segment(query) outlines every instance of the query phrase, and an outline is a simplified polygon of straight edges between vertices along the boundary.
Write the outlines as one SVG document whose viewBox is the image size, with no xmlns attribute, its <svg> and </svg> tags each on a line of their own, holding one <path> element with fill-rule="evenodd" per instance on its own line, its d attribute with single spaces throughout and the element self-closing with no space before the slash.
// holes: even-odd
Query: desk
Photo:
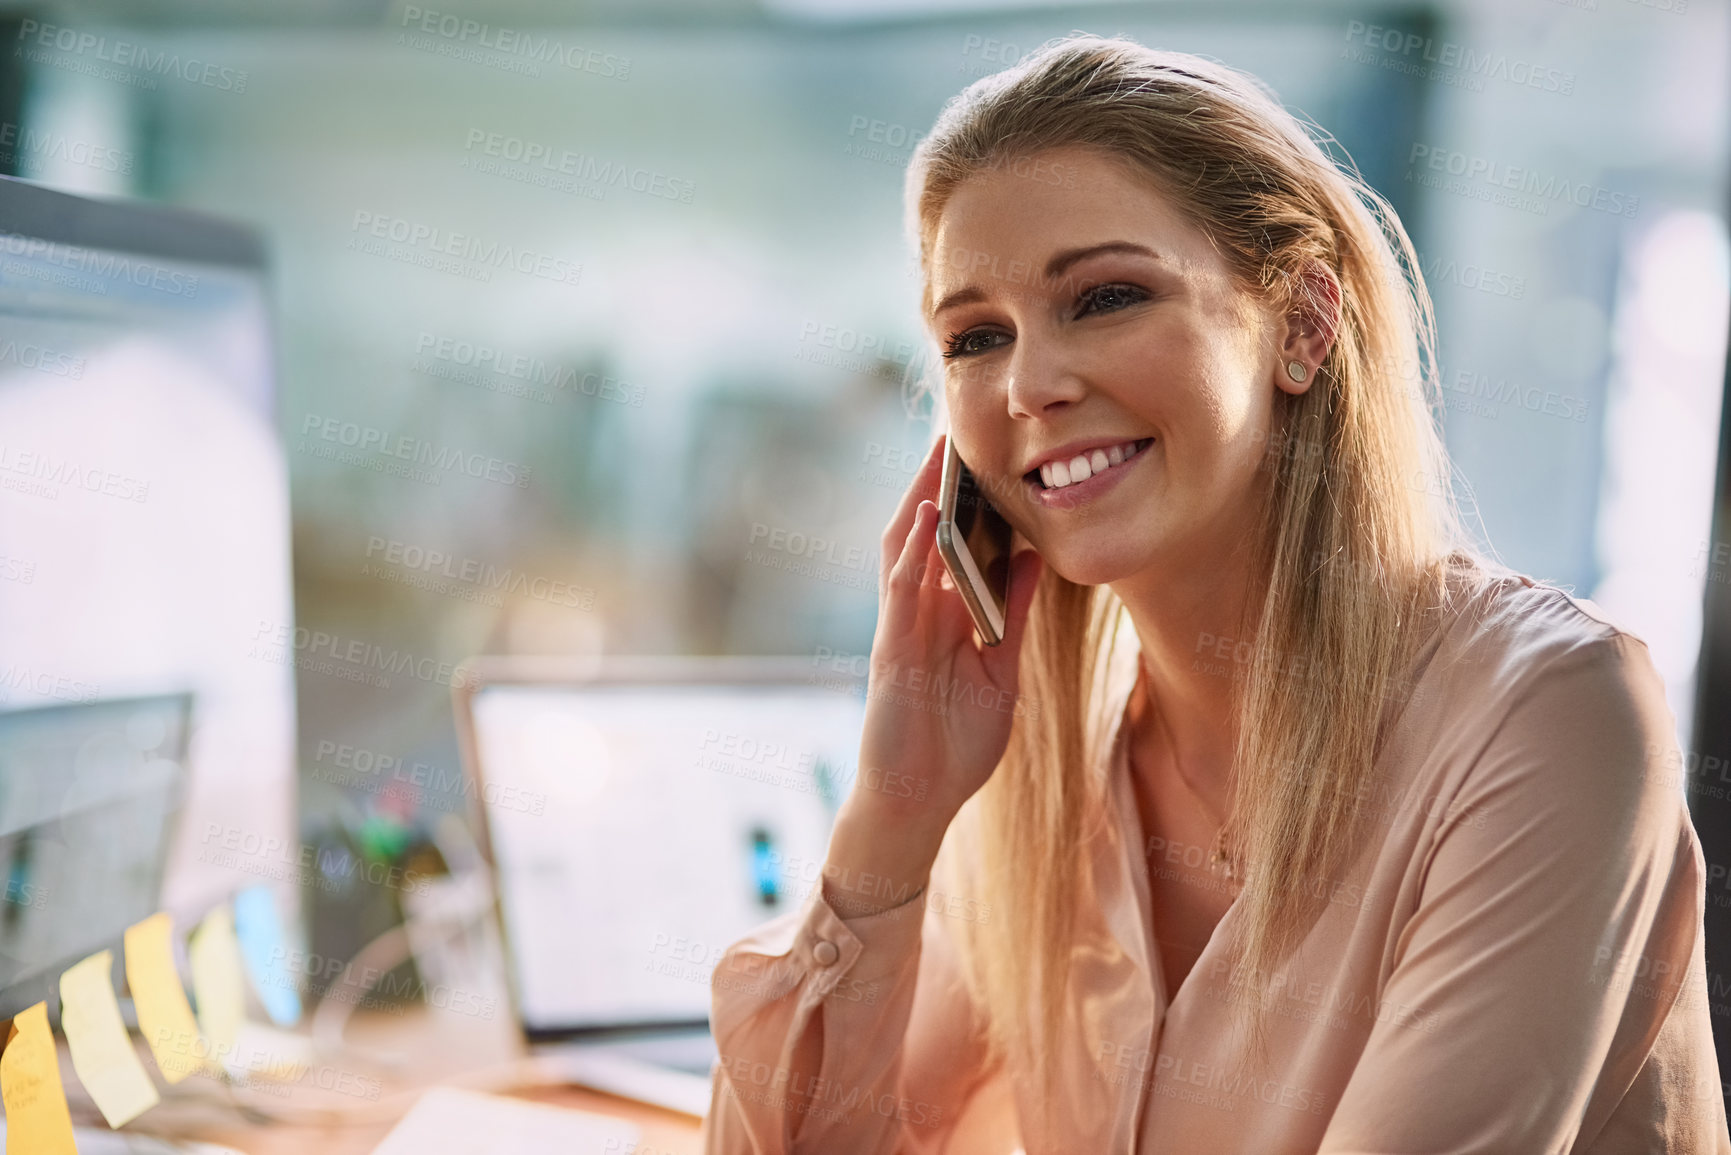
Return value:
<svg viewBox="0 0 1731 1155">
<path fill-rule="evenodd" d="M 314 1067 L 299 1084 L 231 1093 L 219 1081 L 196 1074 L 163 1091 L 163 1102 L 126 1127 L 127 1132 L 224 1144 L 253 1155 L 368 1155 L 413 1104 L 417 1091 L 441 1082 L 624 1118 L 641 1128 L 640 1146 L 646 1155 L 701 1155 L 700 1123 L 691 1117 L 594 1091 L 568 1086 L 511 1087 L 509 1065 L 525 1055 L 509 1020 L 484 1021 L 410 1005 L 397 1014 L 373 1011 L 357 1012 L 345 1033 L 355 1051 Z M 103 1122 L 75 1076 L 61 1039 L 62 1077 L 76 1124 L 103 1128 Z M 256 1114 L 249 1118 L 236 1103 L 244 1103 L 274 1115 L 293 1116 L 290 1121 L 275 1121 Z M 406 1059 L 401 1063 L 377 1062 L 377 1052 L 396 1052 Z M 148 1057 L 144 1063 L 161 1089 L 163 1081 Z"/>
</svg>

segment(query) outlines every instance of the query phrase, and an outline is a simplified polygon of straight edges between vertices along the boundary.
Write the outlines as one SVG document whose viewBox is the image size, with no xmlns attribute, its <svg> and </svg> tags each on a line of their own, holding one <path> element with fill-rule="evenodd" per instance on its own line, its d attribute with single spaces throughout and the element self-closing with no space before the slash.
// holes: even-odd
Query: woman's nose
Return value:
<svg viewBox="0 0 1731 1155">
<path fill-rule="evenodd" d="M 1025 339 L 1015 342 L 1009 362 L 1006 388 L 1008 408 L 1011 416 L 1028 417 L 1047 416 L 1059 408 L 1080 401 L 1086 386 L 1058 348 Z"/>
</svg>

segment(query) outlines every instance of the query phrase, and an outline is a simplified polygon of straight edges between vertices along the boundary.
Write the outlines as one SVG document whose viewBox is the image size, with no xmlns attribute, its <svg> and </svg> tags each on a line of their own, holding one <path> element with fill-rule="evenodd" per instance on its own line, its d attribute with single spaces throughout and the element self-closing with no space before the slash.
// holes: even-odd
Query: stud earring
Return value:
<svg viewBox="0 0 1731 1155">
<path fill-rule="evenodd" d="M 1302 383 L 1306 378 L 1308 370 L 1301 361 L 1295 359 L 1288 362 L 1286 366 L 1287 375 L 1294 383 Z"/>
</svg>

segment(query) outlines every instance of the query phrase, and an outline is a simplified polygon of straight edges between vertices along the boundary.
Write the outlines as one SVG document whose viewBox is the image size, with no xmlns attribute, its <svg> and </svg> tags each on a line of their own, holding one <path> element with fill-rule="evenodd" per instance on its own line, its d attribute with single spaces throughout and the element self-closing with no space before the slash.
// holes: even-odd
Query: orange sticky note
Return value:
<svg viewBox="0 0 1731 1155">
<path fill-rule="evenodd" d="M 62 973 L 59 983 L 62 1008 L 61 1021 L 75 1071 L 111 1128 L 118 1128 L 159 1102 L 159 1097 L 130 1040 L 114 994 L 111 951 L 102 950 Z"/>
<path fill-rule="evenodd" d="M 140 1028 L 161 1071 L 169 1084 L 176 1084 L 201 1067 L 208 1054 L 175 967 L 172 945 L 173 924 L 167 912 L 159 912 L 128 928 L 124 935 L 125 969 Z"/>
<path fill-rule="evenodd" d="M 12 1019 L 5 1049 L 0 1055 L 0 1099 L 4 1104 L 7 1124 L 6 1155 L 77 1155 L 72 1126 L 59 1071 L 55 1045 L 48 1026 L 45 1003 L 37 1003 Z"/>
</svg>

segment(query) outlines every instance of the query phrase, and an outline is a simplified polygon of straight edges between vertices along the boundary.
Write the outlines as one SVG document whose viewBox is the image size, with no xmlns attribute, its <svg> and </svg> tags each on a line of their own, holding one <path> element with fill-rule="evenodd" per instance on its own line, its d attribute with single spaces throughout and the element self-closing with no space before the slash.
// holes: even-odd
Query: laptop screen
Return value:
<svg viewBox="0 0 1731 1155">
<path fill-rule="evenodd" d="M 812 684 L 488 684 L 472 700 L 480 799 L 492 846 L 514 993 L 522 1023 L 532 1039 L 606 1027 L 707 1022 L 710 974 L 725 947 L 763 921 L 799 906 L 817 885 L 835 808 L 854 780 L 864 709 L 862 698 Z"/>
</svg>

